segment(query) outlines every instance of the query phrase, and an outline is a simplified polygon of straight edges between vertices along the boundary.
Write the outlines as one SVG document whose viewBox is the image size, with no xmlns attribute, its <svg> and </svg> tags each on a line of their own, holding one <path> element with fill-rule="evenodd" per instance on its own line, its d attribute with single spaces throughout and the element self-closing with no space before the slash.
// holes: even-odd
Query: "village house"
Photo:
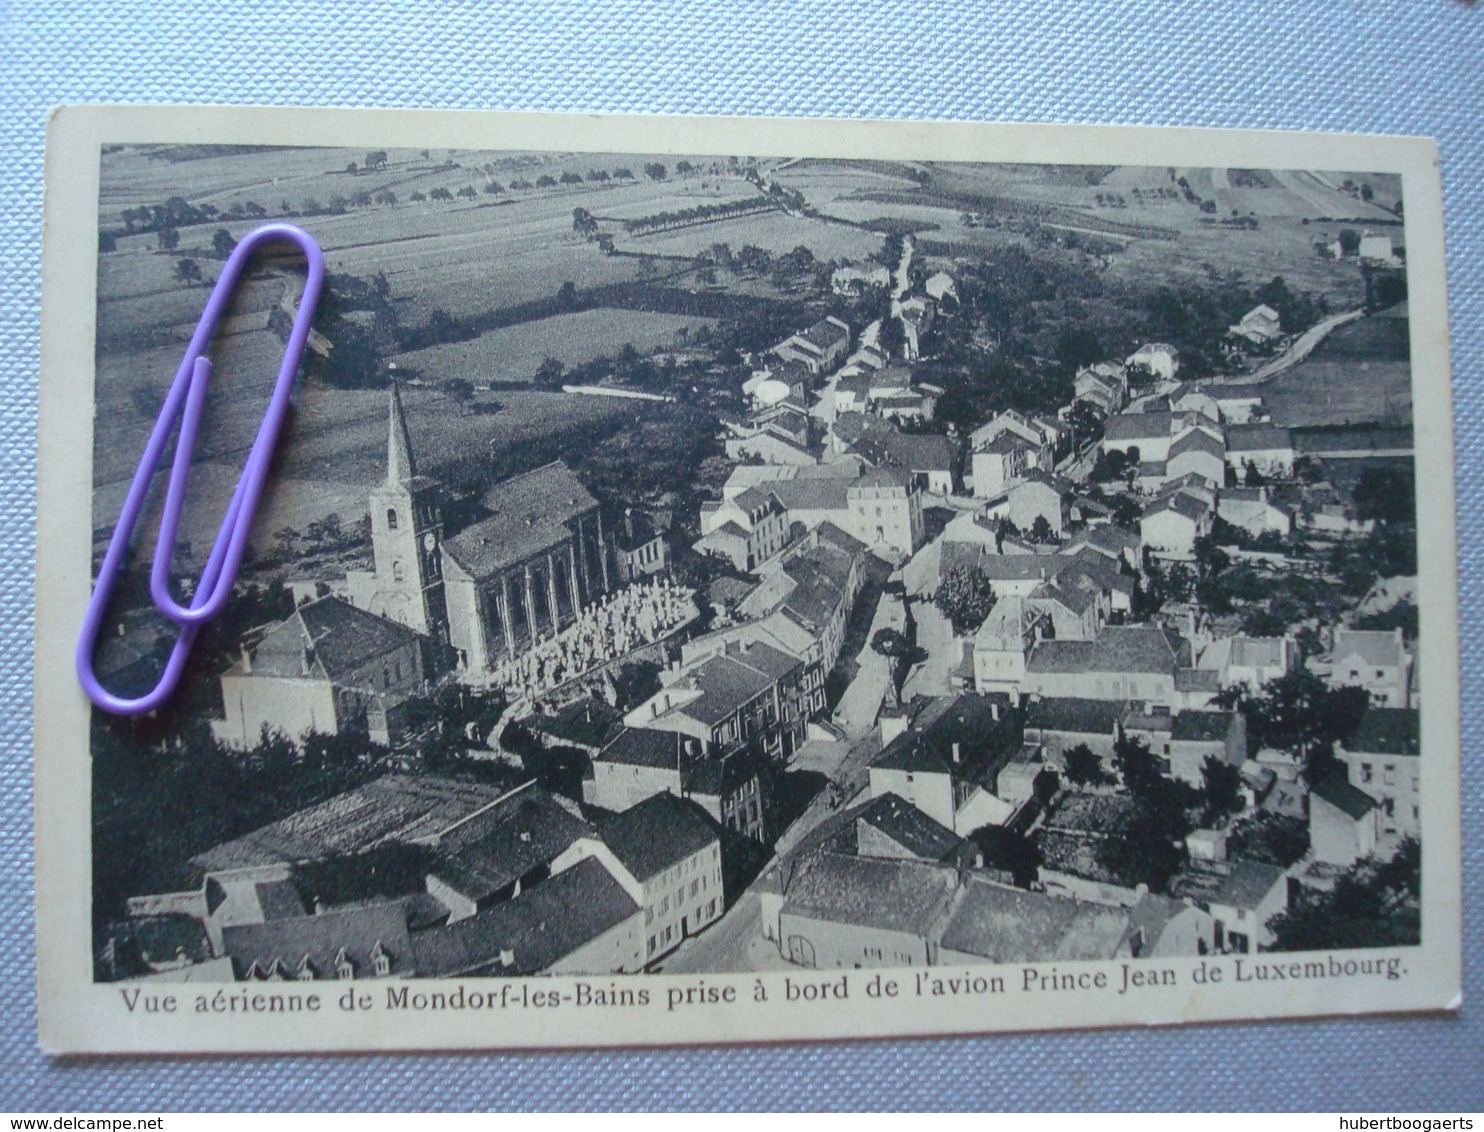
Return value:
<svg viewBox="0 0 1484 1132">
<path fill-rule="evenodd" d="M 1294 522 L 1292 512 L 1286 508 L 1272 502 L 1268 487 L 1232 487 L 1223 489 L 1217 505 L 1217 515 L 1222 520 L 1254 537 L 1272 533 L 1288 538 L 1292 534 Z"/>
<path fill-rule="evenodd" d="M 1311 668 L 1333 688 L 1358 687 L 1365 689 L 1374 707 L 1406 708 L 1411 706 L 1414 658 L 1408 650 L 1402 629 L 1397 628 L 1389 632 L 1335 628 L 1332 648 L 1326 656 L 1311 661 Z"/>
<path fill-rule="evenodd" d="M 836 269 L 831 276 L 831 286 L 835 294 L 848 297 L 858 296 L 872 289 L 884 289 L 890 285 L 890 271 L 884 266 L 869 268 L 854 266 L 844 266 Z"/>
<path fill-rule="evenodd" d="M 676 732 L 700 740 L 708 750 L 726 752 L 749 747 L 782 762 L 804 741 L 809 717 L 824 706 L 822 669 L 765 643 L 744 640 L 727 644 L 725 651 L 662 675 L 663 688 L 626 714 L 625 726 Z"/>
<path fill-rule="evenodd" d="M 442 835 L 433 851 L 426 880 L 426 891 L 449 911 L 448 922 L 457 922 L 517 896 L 548 879 L 552 860 L 580 837 L 592 832 L 574 803 L 549 793 L 532 781 L 505 794 Z"/>
<path fill-rule="evenodd" d="M 984 825 L 1003 825 L 1014 817 L 1020 805 L 999 795 L 998 775 L 1021 747 L 1007 719 L 1008 705 L 1002 696 L 966 694 L 934 700 L 908 730 L 892 739 L 870 765 L 870 789 L 872 798 L 892 794 L 902 798 L 941 825 L 962 837 Z"/>
<path fill-rule="evenodd" d="M 709 753 L 701 740 L 676 732 L 626 727 L 592 759 L 592 776 L 583 781 L 583 802 L 613 812 L 625 811 L 654 795 L 667 792 L 696 802 L 715 822 L 752 840 L 763 841 L 768 836 L 766 774 L 759 756 L 745 749 L 719 754 Z"/>
<path fill-rule="evenodd" d="M 956 303 L 959 299 L 955 281 L 952 276 L 945 272 L 937 271 L 924 282 L 924 291 L 930 298 L 941 303 L 946 298 L 952 298 Z"/>
<path fill-rule="evenodd" d="M 1192 428 L 1170 444 L 1164 467 L 1164 479 L 1169 480 L 1194 475 L 1215 488 L 1225 484 L 1226 454 L 1223 441 L 1204 429 Z"/>
<path fill-rule="evenodd" d="M 1111 769 L 1115 744 L 1121 733 L 1121 724 L 1127 712 L 1126 706 L 1118 701 L 1086 699 L 1071 697 L 1037 697 L 1028 701 L 1025 707 L 1024 741 L 1040 745 L 1048 766 L 1061 770 L 1065 769 L 1064 753 L 1076 747 L 1085 746 L 1103 762 L 1105 769 Z"/>
<path fill-rule="evenodd" d="M 299 605 L 287 619 L 267 629 L 255 645 L 243 645 L 240 659 L 220 676 L 225 718 L 211 722 L 215 739 L 239 751 L 257 745 L 265 734 L 279 733 L 298 746 L 311 734 L 337 735 L 349 729 L 364 729 L 370 741 L 389 746 L 406 738 L 411 724 L 407 714 L 408 702 L 428 691 L 432 642 L 406 626 L 361 609 L 337 597 L 325 597 Z"/>
<path fill-rule="evenodd" d="M 546 882 L 514 899 L 464 920 L 434 926 L 412 933 L 411 942 L 417 976 L 446 978 L 467 977 L 638 973 L 647 963 L 643 907 L 601 861 L 591 857 L 561 871 Z"/>
<path fill-rule="evenodd" d="M 894 468 L 912 477 L 920 489 L 944 495 L 953 494 L 956 484 L 957 446 L 949 437 L 938 434 L 904 434 L 887 419 L 853 414 L 836 419 L 832 432 L 838 451 L 854 453 L 870 466 Z"/>
<path fill-rule="evenodd" d="M 1191 667 L 1189 643 L 1166 628 L 1149 625 L 1104 626 L 1095 641 L 1040 640 L 1024 659 L 1025 675 L 1018 692 L 1023 695 L 1111 700 L 1171 708 L 1204 706 L 1211 697 L 1204 689 L 1186 692 L 1184 677 Z M 982 632 L 975 640 L 976 674 L 980 669 L 980 653 L 984 651 L 987 664 L 995 651 L 1012 652 L 1018 642 L 990 639 Z"/>
<path fill-rule="evenodd" d="M 899 319 L 904 336 L 903 349 L 904 356 L 910 360 L 917 360 L 921 354 L 921 340 L 933 323 L 936 312 L 936 305 L 924 296 L 912 296 L 892 303 L 892 314 Z"/>
<path fill-rule="evenodd" d="M 1216 401 L 1221 419 L 1229 425 L 1241 425 L 1267 420 L 1268 416 L 1264 400 L 1261 396 L 1239 395 L 1217 396 Z"/>
<path fill-rule="evenodd" d="M 1283 335 L 1278 312 L 1265 303 L 1254 308 L 1245 314 L 1239 323 L 1228 328 L 1228 335 L 1244 342 L 1250 347 L 1264 348 Z"/>
<path fill-rule="evenodd" d="M 1344 868 L 1374 855 L 1380 835 L 1379 818 L 1380 807 L 1375 798 L 1351 784 L 1343 774 L 1331 774 L 1316 783 L 1309 793 L 1308 824 L 1310 851 L 1314 861 Z"/>
<path fill-rule="evenodd" d="M 1173 714 L 1167 752 L 1161 755 L 1161 771 L 1198 789 L 1204 784 L 1203 771 L 1208 757 L 1232 767 L 1240 767 L 1247 758 L 1247 729 L 1245 716 L 1240 712 L 1185 710 Z"/>
<path fill-rule="evenodd" d="M 1107 418 L 1121 410 L 1128 398 L 1128 380 L 1123 368 L 1112 363 L 1098 363 L 1079 370 L 1074 377 L 1074 401 L 1085 401 L 1090 403 Z"/>
<path fill-rule="evenodd" d="M 897 795 L 887 793 L 872 798 L 842 815 L 825 842 L 830 851 L 856 856 L 925 861 L 967 868 L 982 866 L 982 853 L 972 842 L 961 837 Z"/>
<path fill-rule="evenodd" d="M 1000 412 L 970 434 L 969 441 L 971 450 L 978 451 L 985 448 L 1002 435 L 1009 434 L 1019 438 L 1029 445 L 1033 457 L 1027 466 L 1051 470 L 1055 450 L 1064 433 L 1063 424 L 1043 415 L 1030 415 L 1008 408 Z"/>
<path fill-rule="evenodd" d="M 739 571 L 750 572 L 780 551 L 786 543 L 789 530 L 789 514 L 774 493 L 750 489 L 732 498 L 702 503 L 700 514 L 702 537 L 694 546 L 698 552 L 726 557 Z"/>
<path fill-rule="evenodd" d="M 1008 518 L 1020 532 L 1032 533 L 1038 520 L 1044 519 L 1052 535 L 1059 540 L 1066 530 L 1069 520 L 1067 501 L 1073 486 L 1067 481 L 1038 469 L 1033 469 L 1026 472 L 1008 491 Z"/>
<path fill-rule="evenodd" d="M 775 891 L 762 890 L 764 935 L 776 943 L 783 958 L 800 967 L 819 969 L 928 966 L 935 962 L 938 936 L 958 885 L 957 868 L 916 860 L 875 858 L 822 852 L 781 867 Z"/>
<path fill-rule="evenodd" d="M 721 917 L 725 909 L 720 838 L 702 810 L 693 802 L 664 791 L 650 797 L 604 823 L 593 836 L 578 839 L 552 866 L 556 876 L 594 857 L 618 881 L 633 902 L 644 910 L 644 962 L 651 964 Z"/>
<path fill-rule="evenodd" d="M 1007 430 L 999 433 L 981 447 L 976 447 L 972 454 L 971 465 L 974 496 L 983 499 L 992 499 L 1002 496 L 1031 468 L 1042 466 L 1037 446 L 1016 433 Z"/>
<path fill-rule="evenodd" d="M 1405 836 L 1420 837 L 1420 745 L 1419 714 L 1416 709 L 1372 707 L 1365 712 L 1355 733 L 1347 740 L 1336 744 L 1335 755 L 1347 768 L 1349 783 L 1376 800 L 1380 808 L 1380 832 L 1389 837 Z"/>
<path fill-rule="evenodd" d="M 1291 479 L 1294 474 L 1296 455 L 1291 432 L 1287 429 L 1259 423 L 1229 426 L 1226 431 L 1226 445 L 1225 462 L 1238 482 L 1246 483 L 1251 468 L 1267 479 Z"/>
<path fill-rule="evenodd" d="M 729 425 L 724 444 L 728 459 L 739 461 L 755 458 L 769 464 L 808 466 L 817 463 L 811 418 L 797 406 L 786 402 L 767 407 L 751 415 L 745 424 Z"/>
<path fill-rule="evenodd" d="M 1268 925 L 1273 917 L 1288 909 L 1288 879 L 1284 871 L 1276 866 L 1247 860 L 1232 861 L 1192 864 L 1169 883 L 1169 894 L 1212 914 L 1216 922 L 1214 948 L 1216 952 L 1245 954 L 1270 947 L 1274 937 Z"/>
<path fill-rule="evenodd" d="M 1149 505 L 1140 521 L 1140 536 L 1142 544 L 1157 558 L 1176 561 L 1193 561 L 1196 541 L 1209 535 L 1213 524 L 1213 510 L 1187 492 L 1177 492 L 1157 499 Z"/>
<path fill-rule="evenodd" d="M 1221 688 L 1241 687 L 1254 692 L 1270 681 L 1281 678 L 1297 668 L 1302 660 L 1297 641 L 1293 637 L 1267 638 L 1236 636 L 1212 641 L 1200 654 L 1196 667 L 1216 672 Z"/>
<path fill-rule="evenodd" d="M 1302 501 L 1297 518 L 1300 526 L 1325 533 L 1368 534 L 1374 527 L 1374 520 L 1361 520 L 1349 494 L 1340 492 L 1331 482 L 1321 481 L 1316 483 L 1302 485 Z"/>
<path fill-rule="evenodd" d="M 922 494 L 912 479 L 890 467 L 872 469 L 848 485 L 847 492 L 848 521 L 837 524 L 875 551 L 900 561 L 908 560 L 921 544 L 923 533 Z"/>
<path fill-rule="evenodd" d="M 1167 381 L 1175 380 L 1180 367 L 1179 353 L 1175 347 L 1165 343 L 1146 343 L 1124 360 L 1125 369 L 1135 369 L 1140 370 L 1154 378 Z"/>
<path fill-rule="evenodd" d="M 1131 953 L 1126 942 L 1130 926 L 1130 909 L 1063 898 L 1009 887 L 972 874 L 965 877 L 939 937 L 935 962 L 940 965 L 1108 960 Z"/>
<path fill-rule="evenodd" d="M 848 350 L 851 334 L 850 327 L 840 319 L 830 316 L 816 323 L 805 330 L 791 336 L 774 347 L 772 352 L 782 359 L 797 361 L 806 366 L 813 375 L 818 376 L 829 370 Z"/>
<path fill-rule="evenodd" d="M 1090 527 L 1074 534 L 1060 549 L 1059 553 L 1066 555 L 1081 555 L 1085 551 L 1093 553 L 1104 559 L 1115 569 L 1138 569 L 1142 562 L 1142 540 L 1139 534 L 1116 524 L 1105 524 Z"/>
<path fill-rule="evenodd" d="M 1170 410 L 1175 413 L 1196 412 L 1214 422 L 1222 422 L 1224 418 L 1218 401 L 1210 394 L 1197 390 L 1189 390 L 1171 398 Z"/>
</svg>

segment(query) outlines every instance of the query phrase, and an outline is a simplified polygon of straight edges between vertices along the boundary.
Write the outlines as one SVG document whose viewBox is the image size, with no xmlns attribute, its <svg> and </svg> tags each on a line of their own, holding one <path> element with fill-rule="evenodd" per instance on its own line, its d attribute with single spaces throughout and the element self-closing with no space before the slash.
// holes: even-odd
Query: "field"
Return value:
<svg viewBox="0 0 1484 1132">
<path fill-rule="evenodd" d="M 827 221 L 794 216 L 779 212 L 768 212 L 632 238 L 621 238 L 617 245 L 624 250 L 657 255 L 691 257 L 710 250 L 715 243 L 727 243 L 734 252 L 748 245 L 760 247 L 774 255 L 784 254 L 801 245 L 809 249 L 819 261 L 862 259 L 880 250 L 883 238 L 875 233 Z"/>
<path fill-rule="evenodd" d="M 282 454 L 254 527 L 254 545 L 265 547 L 271 532 L 285 525 L 300 528 L 334 510 L 348 521 L 364 516 L 367 490 L 385 475 L 388 394 L 384 390 L 348 391 L 302 384 L 278 450 Z M 594 424 L 619 414 L 636 412 L 633 403 L 567 394 L 513 391 L 479 397 L 478 402 L 498 402 L 503 410 L 491 415 L 467 412 L 433 389 L 404 389 L 403 401 L 420 472 L 436 476 L 455 463 L 575 427 Z M 216 385 L 203 421 L 182 535 L 199 555 L 208 547 L 241 468 L 264 405 L 263 387 L 234 396 L 223 383 Z M 106 528 L 117 515 L 145 438 L 133 413 L 120 418 L 129 427 L 110 429 L 101 406 L 95 446 L 94 522 Z"/>
<path fill-rule="evenodd" d="M 1250 388 L 1265 399 L 1276 423 L 1294 427 L 1353 424 L 1407 425 L 1412 421 L 1412 397 L 1408 342 L 1408 321 L 1403 312 L 1388 312 L 1350 323 L 1330 335 L 1306 360 L 1270 381 Z"/>
<path fill-rule="evenodd" d="M 399 355 L 392 359 L 398 367 L 415 369 L 422 379 L 434 382 L 460 377 L 480 387 L 492 381 L 513 382 L 530 380 L 545 357 L 555 357 L 570 367 L 601 357 L 612 357 L 627 343 L 642 353 L 676 347 L 684 333 L 709 324 L 711 320 L 653 312 L 608 308 L 599 308 L 527 322 L 489 332 L 473 340 L 445 344 Z"/>
</svg>

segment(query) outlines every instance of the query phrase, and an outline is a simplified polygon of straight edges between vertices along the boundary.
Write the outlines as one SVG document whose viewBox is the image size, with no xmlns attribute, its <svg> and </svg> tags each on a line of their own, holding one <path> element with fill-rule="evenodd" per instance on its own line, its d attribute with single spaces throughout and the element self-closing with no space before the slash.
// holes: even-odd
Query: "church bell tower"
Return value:
<svg viewBox="0 0 1484 1132">
<path fill-rule="evenodd" d="M 390 397 L 386 479 L 370 493 L 370 511 L 378 609 L 372 610 L 446 644 L 448 627 L 441 557 L 443 534 L 439 486 L 433 479 L 417 475 L 398 385 L 393 381 Z"/>
</svg>

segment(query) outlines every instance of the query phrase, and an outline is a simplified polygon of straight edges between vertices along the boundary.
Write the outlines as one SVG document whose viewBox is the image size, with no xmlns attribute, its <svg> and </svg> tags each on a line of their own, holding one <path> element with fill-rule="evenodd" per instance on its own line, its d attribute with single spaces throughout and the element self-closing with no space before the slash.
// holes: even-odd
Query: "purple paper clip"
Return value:
<svg viewBox="0 0 1484 1132">
<path fill-rule="evenodd" d="M 315 312 L 325 272 L 324 256 L 316 241 L 300 228 L 286 224 L 267 224 L 248 233 L 233 251 L 217 280 L 149 438 L 119 516 L 86 611 L 75 657 L 76 672 L 87 695 L 96 706 L 117 715 L 140 715 L 157 709 L 176 689 L 200 625 L 221 613 L 237 576 Z M 268 408 L 188 607 L 177 603 L 169 592 L 169 565 L 176 541 L 197 431 L 212 367 L 205 352 L 247 262 L 260 245 L 287 240 L 302 248 L 308 263 L 307 277 Z M 151 572 L 151 593 L 160 612 L 182 626 L 160 679 L 152 690 L 135 700 L 115 696 L 100 685 L 94 672 L 93 657 L 100 628 L 121 565 L 171 432 L 179 422 L 179 430 Z"/>
</svg>

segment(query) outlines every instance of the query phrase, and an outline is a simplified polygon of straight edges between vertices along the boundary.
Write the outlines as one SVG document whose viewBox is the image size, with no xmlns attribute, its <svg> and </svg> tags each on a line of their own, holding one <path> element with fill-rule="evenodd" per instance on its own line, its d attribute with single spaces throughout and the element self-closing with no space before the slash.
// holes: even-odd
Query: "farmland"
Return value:
<svg viewBox="0 0 1484 1132">
<path fill-rule="evenodd" d="M 1305 361 L 1270 381 L 1251 388 L 1265 398 L 1276 423 L 1294 427 L 1354 424 L 1404 425 L 1410 423 L 1412 394 L 1407 335 L 1408 321 L 1403 311 L 1391 311 L 1350 323 L 1330 335 Z"/>
<path fill-rule="evenodd" d="M 488 332 L 475 339 L 441 345 L 401 354 L 392 359 L 399 368 L 415 370 L 423 379 L 434 382 L 459 377 L 480 386 L 492 381 L 508 382 L 529 381 L 544 358 L 554 357 L 571 367 L 617 353 L 627 343 L 642 353 L 674 347 L 696 328 L 710 324 L 710 320 L 645 311 L 599 308 L 522 323 Z"/>
</svg>

